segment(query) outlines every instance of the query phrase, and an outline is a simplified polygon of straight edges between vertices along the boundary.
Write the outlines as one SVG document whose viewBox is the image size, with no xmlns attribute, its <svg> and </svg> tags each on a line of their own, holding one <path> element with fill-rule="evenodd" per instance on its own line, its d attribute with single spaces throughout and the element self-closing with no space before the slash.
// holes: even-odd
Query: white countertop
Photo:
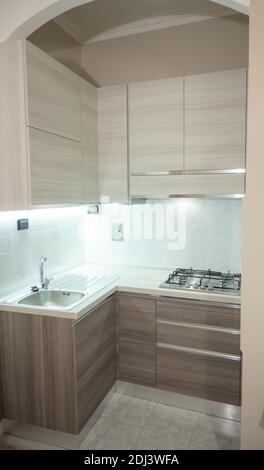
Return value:
<svg viewBox="0 0 264 470">
<path fill-rule="evenodd" d="M 123 292 L 128 292 L 145 294 L 157 296 L 163 296 L 233 304 L 240 304 L 240 296 L 234 295 L 210 293 L 193 290 L 179 290 L 160 288 L 160 284 L 166 280 L 171 272 L 171 270 L 130 267 L 111 266 L 99 265 L 83 265 L 73 270 L 56 277 L 50 287 L 54 289 L 59 288 L 67 290 L 85 291 L 88 295 L 81 303 L 69 310 L 52 310 L 41 307 L 23 306 L 19 305 L 15 302 L 11 302 L 6 303 L 6 299 L 0 301 L 0 311 L 8 311 L 50 316 L 77 320 L 87 313 L 106 298 L 118 291 Z M 105 281 L 98 284 L 98 291 L 88 290 L 86 279 L 94 276 L 103 277 Z M 14 296 L 19 296 L 19 293 L 14 293 Z"/>
</svg>

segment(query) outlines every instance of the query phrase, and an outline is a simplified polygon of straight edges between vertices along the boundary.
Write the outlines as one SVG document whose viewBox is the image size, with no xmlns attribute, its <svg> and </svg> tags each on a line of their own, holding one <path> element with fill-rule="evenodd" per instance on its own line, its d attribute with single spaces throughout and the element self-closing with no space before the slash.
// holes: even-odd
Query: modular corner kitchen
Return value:
<svg viewBox="0 0 264 470">
<path fill-rule="evenodd" d="M 115 395 L 158 403 L 212 418 L 238 424 L 240 420 L 242 361 L 240 340 L 241 268 L 241 207 L 246 191 L 247 64 L 234 62 L 234 66 L 204 67 L 203 73 L 186 73 L 136 80 L 103 86 L 85 78 L 35 45 L 33 40 L 23 39 L 0 43 L 0 282 L 0 416 L 3 420 L 4 434 L 33 439 L 67 448 L 77 448 L 94 427 Z M 99 40 L 96 44 L 118 41 L 110 38 Z"/>
</svg>

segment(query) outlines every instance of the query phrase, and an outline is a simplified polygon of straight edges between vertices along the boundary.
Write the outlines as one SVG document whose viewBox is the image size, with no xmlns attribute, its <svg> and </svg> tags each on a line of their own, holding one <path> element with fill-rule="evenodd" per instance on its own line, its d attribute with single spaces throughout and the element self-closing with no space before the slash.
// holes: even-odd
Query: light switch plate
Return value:
<svg viewBox="0 0 264 470">
<path fill-rule="evenodd" d="M 112 226 L 112 241 L 120 241 L 118 242 L 124 241 L 124 231 L 123 224 L 121 223 L 113 223 Z"/>
</svg>

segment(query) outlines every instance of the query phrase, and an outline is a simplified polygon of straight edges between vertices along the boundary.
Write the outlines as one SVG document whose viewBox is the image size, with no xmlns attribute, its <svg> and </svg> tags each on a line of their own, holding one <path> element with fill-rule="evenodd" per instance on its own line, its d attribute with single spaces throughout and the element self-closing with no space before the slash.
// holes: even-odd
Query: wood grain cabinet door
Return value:
<svg viewBox="0 0 264 470">
<path fill-rule="evenodd" d="M 183 169 L 183 107 L 184 103 L 183 84 L 183 78 L 170 78 L 172 79 L 159 80 L 130 84 L 129 87 L 129 139 L 130 173 L 145 172 L 159 172 Z"/>
<path fill-rule="evenodd" d="M 27 125 L 42 130 L 74 140 L 80 141 L 81 136 L 80 121 L 80 96 L 79 77 L 67 68 L 29 42 L 25 42 L 25 48 L 28 104 L 27 121 Z"/>
<path fill-rule="evenodd" d="M 147 297 L 130 294 L 121 294 L 119 295 L 118 314 L 119 340 L 119 379 L 124 380 L 145 385 L 155 386 L 156 382 L 156 325 L 155 298 L 148 296 Z"/>
<path fill-rule="evenodd" d="M 2 404 L 2 413 L 1 417 L 19 422 L 73 434 L 76 430 L 75 425 L 76 412 L 75 405 L 74 364 L 73 350 L 72 320 L 44 316 L 10 312 L 0 312 L 1 367 L 1 373 L 0 392 Z"/>
<path fill-rule="evenodd" d="M 78 142 L 35 129 L 29 127 L 29 144 L 30 158 L 31 180 L 32 204 L 37 205 L 79 203 L 83 203 L 82 178 L 82 160 L 80 143 Z"/>
<path fill-rule="evenodd" d="M 80 78 L 81 102 L 81 141 L 82 163 L 83 195 L 83 203 L 89 203 L 98 202 L 99 200 L 98 162 L 97 149 L 97 89 L 86 81 Z"/>
<path fill-rule="evenodd" d="M 74 324 L 73 328 L 74 332 L 76 352 L 76 376 L 77 410 L 77 428 L 79 433 L 83 427 L 116 381 L 116 296 L 112 296 L 97 307 L 91 312 Z"/>
<path fill-rule="evenodd" d="M 128 159 L 127 136 L 127 86 L 115 86 L 113 87 L 104 87 L 98 89 L 98 151 L 99 169 L 100 195 L 108 202 L 127 202 L 129 197 L 128 192 Z"/>
<path fill-rule="evenodd" d="M 246 124 L 247 71 L 242 69 L 190 76 L 185 78 L 185 170 L 208 170 L 241 169 L 245 168 Z"/>
</svg>

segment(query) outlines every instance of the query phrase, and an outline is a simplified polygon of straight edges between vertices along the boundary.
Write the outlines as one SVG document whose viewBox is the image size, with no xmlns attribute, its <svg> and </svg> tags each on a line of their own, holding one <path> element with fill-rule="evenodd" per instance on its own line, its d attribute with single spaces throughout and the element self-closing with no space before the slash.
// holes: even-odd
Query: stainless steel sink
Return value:
<svg viewBox="0 0 264 470">
<path fill-rule="evenodd" d="M 76 304 L 84 300 L 85 294 L 81 292 L 70 291 L 54 290 L 42 290 L 31 294 L 19 300 L 18 304 L 34 306 L 40 307 L 62 309 L 71 307 Z"/>
</svg>

